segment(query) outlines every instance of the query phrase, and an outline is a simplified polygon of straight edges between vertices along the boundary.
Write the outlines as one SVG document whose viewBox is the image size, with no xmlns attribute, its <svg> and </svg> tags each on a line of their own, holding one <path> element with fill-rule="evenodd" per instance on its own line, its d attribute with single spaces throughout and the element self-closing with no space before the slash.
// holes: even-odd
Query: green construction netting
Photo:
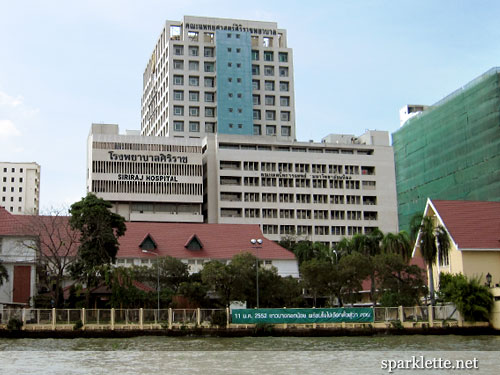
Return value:
<svg viewBox="0 0 500 375">
<path fill-rule="evenodd" d="M 404 126 L 392 135 L 395 159 L 399 222 L 400 230 L 408 230 L 411 217 L 418 212 L 423 212 L 427 198 L 451 200 L 473 200 L 500 201 L 500 68 L 493 68 L 470 83 L 450 95 L 419 115 L 407 121 Z"/>
</svg>

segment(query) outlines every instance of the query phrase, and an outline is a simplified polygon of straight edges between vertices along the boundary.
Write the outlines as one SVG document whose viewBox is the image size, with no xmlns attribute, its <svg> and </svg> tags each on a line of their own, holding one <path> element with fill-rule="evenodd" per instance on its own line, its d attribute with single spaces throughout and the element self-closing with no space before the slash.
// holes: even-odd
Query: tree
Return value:
<svg viewBox="0 0 500 375">
<path fill-rule="evenodd" d="M 409 265 L 405 259 L 400 254 L 394 253 L 385 253 L 375 256 L 374 261 L 379 287 L 382 292 L 380 300 L 381 305 L 389 307 L 398 306 L 410 306 L 419 305 L 421 296 L 425 294 L 427 290 L 421 268 L 415 265 Z"/>
<path fill-rule="evenodd" d="M 73 204 L 70 209 L 71 218 L 70 223 L 72 229 L 80 232 L 80 244 L 78 250 L 77 258 L 71 269 L 73 276 L 79 280 L 85 282 L 87 289 L 87 304 L 90 299 L 90 288 L 96 285 L 99 279 L 104 277 L 102 267 L 114 263 L 119 246 L 118 238 L 124 234 L 126 229 L 124 218 L 117 214 L 113 213 L 109 210 L 112 206 L 110 203 L 90 193 L 80 201 Z"/>
<path fill-rule="evenodd" d="M 55 307 L 61 307 L 63 302 L 63 297 L 61 293 L 63 282 L 76 258 L 79 241 L 79 232 L 72 229 L 69 224 L 69 219 L 65 214 L 65 209 L 52 209 L 44 215 L 37 215 L 28 217 L 25 230 L 33 236 L 36 240 L 28 239 L 22 241 L 24 246 L 35 251 L 39 269 L 38 275 L 40 284 L 45 284 L 48 290 L 52 290 Z"/>
<path fill-rule="evenodd" d="M 382 240 L 381 244 L 381 248 L 384 253 L 388 253 L 397 254 L 401 256 L 406 263 L 410 262 L 412 249 L 411 242 L 410 238 L 407 232 L 403 231 L 396 234 L 392 233 L 385 234 Z"/>
<path fill-rule="evenodd" d="M 342 251 L 348 254 L 355 252 L 362 254 L 370 260 L 373 260 L 373 257 L 381 253 L 381 243 L 383 238 L 383 234 L 378 228 L 367 234 L 357 234 L 349 239 L 345 238 L 338 244 L 337 248 Z M 377 301 L 376 290 L 376 277 L 372 261 L 372 266 L 369 274 L 371 282 L 371 296 L 374 307 Z"/>
<path fill-rule="evenodd" d="M 494 302 L 493 297 L 488 287 L 481 285 L 479 278 L 475 278 L 469 279 L 462 274 L 453 275 L 449 274 L 441 274 L 439 293 L 441 297 L 445 301 L 453 302 L 466 321 L 488 321 L 490 312 Z"/>
<path fill-rule="evenodd" d="M 229 306 L 230 301 L 233 300 L 234 292 L 234 284 L 238 275 L 236 275 L 233 268 L 213 259 L 212 261 L 205 263 L 201 273 L 202 281 L 213 291 L 218 294 L 220 304 L 226 307 Z"/>
<path fill-rule="evenodd" d="M 4 282 L 4 281 L 8 281 L 9 277 L 8 272 L 5 266 L 3 265 L 1 259 L 0 262 L 0 286 L 2 286 Z"/>
<path fill-rule="evenodd" d="M 450 239 L 444 227 L 440 225 L 435 225 L 432 217 L 427 216 L 421 217 L 420 223 L 417 217 L 412 218 L 412 225 L 411 232 L 413 235 L 417 234 L 416 241 L 418 241 L 417 245 L 428 268 L 429 282 L 429 288 L 431 303 L 431 305 L 435 306 L 435 299 L 434 282 L 433 267 L 438 260 L 441 265 L 444 259 L 447 259 L 450 248 Z"/>
</svg>

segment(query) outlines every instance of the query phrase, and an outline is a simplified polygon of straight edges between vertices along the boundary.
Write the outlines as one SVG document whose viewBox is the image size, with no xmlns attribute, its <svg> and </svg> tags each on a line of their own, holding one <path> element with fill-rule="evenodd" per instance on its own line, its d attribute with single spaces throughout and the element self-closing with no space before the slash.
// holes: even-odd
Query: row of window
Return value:
<svg viewBox="0 0 500 375">
<path fill-rule="evenodd" d="M 17 207 L 17 212 L 20 213 L 22 212 L 22 207 L 20 206 Z M 14 211 L 14 207 L 12 206 L 9 207 L 9 212 L 13 213 Z M 4 206 L 5 209 L 7 209 L 7 206 Z"/>
<path fill-rule="evenodd" d="M 378 219 L 378 211 L 359 211 L 327 210 L 292 209 L 260 208 L 221 208 L 221 215 L 233 212 L 233 216 L 241 217 L 243 212 L 244 217 L 251 218 L 286 219 L 311 220 L 349 220 L 353 221 L 368 220 L 370 221 Z"/>
<path fill-rule="evenodd" d="M 277 126 L 275 125 L 266 125 L 265 128 L 265 135 L 271 136 L 275 136 L 278 134 L 277 131 Z M 279 128 L 281 132 L 281 136 L 287 137 L 291 136 L 291 126 L 281 126 Z M 253 127 L 253 135 L 263 135 L 262 130 L 262 125 L 254 124 Z"/>
<path fill-rule="evenodd" d="M 136 143 L 114 142 L 100 142 L 94 141 L 92 145 L 93 149 L 114 150 L 124 150 L 147 151 L 161 151 L 168 152 L 191 153 L 201 153 L 201 146 L 174 145 L 168 144 L 152 144 Z"/>
<path fill-rule="evenodd" d="M 264 86 L 263 86 L 265 91 L 275 91 L 275 81 L 273 80 L 265 80 L 264 82 Z M 290 87 L 290 83 L 287 81 L 280 81 L 279 84 L 279 91 L 284 92 L 288 92 Z M 261 81 L 253 78 L 252 83 L 252 88 L 255 92 L 255 90 L 260 90 L 261 88 Z"/>
<path fill-rule="evenodd" d="M 292 203 L 296 202 L 304 203 L 304 201 L 318 203 L 326 203 L 338 205 L 368 205 L 370 206 L 377 205 L 377 196 L 344 195 L 332 195 L 325 197 L 322 195 L 314 195 L 307 198 L 302 194 L 284 193 L 279 193 L 237 192 L 221 192 L 220 197 L 221 201 L 233 201 L 256 202 L 269 202 L 274 203 L 278 202 L 283 203 Z M 254 177 L 245 177 L 247 184 L 253 182 Z"/>
<path fill-rule="evenodd" d="M 188 95 L 189 101 L 197 102 L 200 101 L 200 92 L 198 91 L 189 91 Z M 173 93 L 175 102 L 176 101 L 183 101 L 184 99 L 184 91 L 182 90 L 174 90 Z M 214 102 L 215 100 L 215 92 L 204 92 L 204 101 L 210 103 Z"/>
<path fill-rule="evenodd" d="M 270 62 L 274 61 L 275 57 L 275 55 L 274 51 L 263 51 L 262 55 L 263 61 Z M 288 52 L 278 52 L 278 61 L 282 63 L 284 63 L 288 62 Z M 255 61 L 259 61 L 261 56 L 259 50 L 252 50 L 251 52 L 252 60 Z"/>
<path fill-rule="evenodd" d="M 188 124 L 188 131 L 191 132 L 195 133 L 199 133 L 201 129 L 200 124 L 200 122 L 194 121 L 190 121 Z M 173 124 L 173 130 L 176 132 L 184 132 L 185 130 L 184 121 L 174 121 Z M 213 122 L 205 122 L 205 132 L 208 133 L 214 133 L 216 128 L 216 124 Z"/>
<path fill-rule="evenodd" d="M 203 68 L 204 72 L 208 73 L 212 73 L 215 72 L 215 63 L 213 62 L 204 62 L 203 64 Z M 188 62 L 188 69 L 191 71 L 199 71 L 200 61 L 190 60 Z M 173 60 L 173 68 L 176 70 L 184 70 L 184 60 Z"/>
<path fill-rule="evenodd" d="M 270 62 L 275 61 L 275 51 L 262 51 L 262 57 L 263 61 Z M 190 45 L 187 49 L 188 53 L 187 54 L 194 57 L 199 56 L 200 48 L 197 46 Z M 174 45 L 173 48 L 174 55 L 179 56 L 184 56 L 184 45 Z M 203 51 L 205 57 L 215 57 L 215 51 L 213 47 L 204 47 Z M 288 52 L 278 52 L 278 57 L 277 61 L 284 63 L 288 63 Z M 252 61 L 259 61 L 261 56 L 261 55 L 259 50 L 251 50 Z M 241 53 L 241 48 L 235 48 L 236 53 Z M 233 48 L 227 47 L 227 52 L 231 53 Z"/>
<path fill-rule="evenodd" d="M 275 76 L 275 72 L 276 72 L 275 66 L 271 65 L 265 65 L 264 64 L 263 69 L 264 76 Z M 283 66 L 281 66 L 277 69 L 279 77 L 288 77 L 289 75 L 289 67 Z M 252 64 L 252 75 L 260 75 L 261 73 L 261 69 L 260 65 Z"/>
<path fill-rule="evenodd" d="M 115 193 L 138 194 L 157 194 L 180 195 L 202 195 L 203 192 L 202 183 L 183 183 L 177 182 L 173 183 L 167 182 L 122 181 L 104 180 L 92 180 L 92 192 L 97 193 Z"/>
<path fill-rule="evenodd" d="M 108 161 L 98 161 L 94 160 L 92 163 L 92 173 L 106 173 L 129 174 L 163 175 L 186 176 L 202 176 L 202 165 L 167 163 L 152 162 Z"/>
<path fill-rule="evenodd" d="M 361 174 L 366 175 L 375 175 L 375 166 L 369 166 L 346 165 L 328 164 L 310 164 L 304 163 L 276 162 L 239 161 L 227 160 L 220 160 L 220 169 L 226 169 L 241 170 L 243 165 L 243 170 L 248 171 L 280 172 L 292 173 L 290 172 L 301 173 L 336 174 L 357 175 Z"/>
<path fill-rule="evenodd" d="M 18 179 L 19 183 L 22 183 L 23 181 L 23 177 L 19 177 Z M 7 177 L 3 177 L 3 179 L 2 179 L 5 184 L 7 181 Z M 10 179 L 13 184 L 15 181 L 15 177 L 11 177 L 11 179 Z"/>
<path fill-rule="evenodd" d="M 8 168 L 6 167 L 4 167 L 3 170 L 4 173 L 7 173 L 8 172 Z M 11 168 L 11 173 L 16 173 L 16 168 Z M 19 173 L 23 173 L 24 171 L 24 169 L 23 168 L 19 168 Z"/>
<path fill-rule="evenodd" d="M 276 121 L 276 110 L 265 110 L 265 120 L 270 121 Z M 280 111 L 280 120 L 283 121 L 290 121 L 291 119 L 291 112 L 289 111 Z M 261 120 L 262 117 L 260 109 L 254 109 L 253 112 L 253 119 L 256 120 Z"/>
<path fill-rule="evenodd" d="M 363 227 L 359 226 L 329 226 L 291 225 L 285 225 L 263 224 L 262 228 L 264 234 L 298 235 L 334 235 L 343 236 L 347 235 L 350 236 L 363 233 Z M 364 233 L 367 234 L 371 233 L 377 227 L 364 227 Z"/>
<path fill-rule="evenodd" d="M 7 197 L 3 196 L 2 197 L 2 202 L 6 202 L 7 201 Z M 23 200 L 23 198 L 22 197 L 18 197 L 18 202 L 22 202 Z M 11 196 L 10 198 L 10 202 L 14 202 L 15 198 L 14 200 L 14 197 Z"/>
<path fill-rule="evenodd" d="M 250 177 L 228 176 L 220 176 L 220 185 L 247 186 L 278 187 L 285 188 L 306 188 L 329 189 L 333 189 L 374 190 L 376 186 L 376 181 L 345 180 L 333 179 L 302 178 L 270 177 Z"/>
<path fill-rule="evenodd" d="M 176 116 L 184 116 L 185 111 L 184 110 L 184 106 L 180 105 L 174 105 L 173 110 L 173 114 Z M 189 106 L 189 116 L 194 117 L 199 117 L 200 115 L 200 107 L 196 106 Z M 205 107 L 204 110 L 204 116 L 207 117 L 215 117 L 215 107 Z M 241 108 L 237 111 L 241 113 Z"/>
<path fill-rule="evenodd" d="M 275 106 L 276 104 L 276 96 L 272 95 L 265 95 L 264 98 L 264 104 L 268 106 Z M 288 96 L 280 96 L 279 99 L 279 103 L 280 107 L 286 107 L 290 106 L 290 97 Z M 261 95 L 255 94 L 253 96 L 253 104 L 256 105 L 261 105 Z"/>
<path fill-rule="evenodd" d="M 7 192 L 7 187 L 5 186 L 2 187 L 2 192 Z M 10 192 L 15 192 L 15 187 L 10 187 Z M 22 186 L 21 188 L 20 186 L 18 189 L 18 192 L 22 192 L 23 190 Z"/>
</svg>

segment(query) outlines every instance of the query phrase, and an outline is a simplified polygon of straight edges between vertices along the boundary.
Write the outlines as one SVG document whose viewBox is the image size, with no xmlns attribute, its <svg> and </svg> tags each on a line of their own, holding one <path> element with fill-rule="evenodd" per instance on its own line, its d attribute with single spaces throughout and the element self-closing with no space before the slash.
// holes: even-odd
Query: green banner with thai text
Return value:
<svg viewBox="0 0 500 375">
<path fill-rule="evenodd" d="M 374 322 L 373 308 L 324 308 L 314 309 L 292 308 L 290 309 L 233 309 L 231 313 L 231 322 L 235 324 L 257 324 L 261 323 L 272 324 L 277 324 L 292 323 L 298 324 L 323 323 L 340 323 L 344 322 L 348 323 L 369 322 Z"/>
</svg>

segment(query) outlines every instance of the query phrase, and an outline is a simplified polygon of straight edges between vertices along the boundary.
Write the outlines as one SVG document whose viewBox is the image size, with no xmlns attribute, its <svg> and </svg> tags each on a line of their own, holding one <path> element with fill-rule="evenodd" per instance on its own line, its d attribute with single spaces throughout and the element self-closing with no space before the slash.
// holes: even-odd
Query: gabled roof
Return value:
<svg viewBox="0 0 500 375">
<path fill-rule="evenodd" d="M 435 200 L 429 200 L 428 204 L 434 211 L 444 227 L 445 227 L 459 250 L 500 250 L 500 202 L 472 201 L 457 201 Z"/>
<path fill-rule="evenodd" d="M 155 250 L 158 246 L 156 242 L 150 233 L 147 233 L 139 245 L 140 248 L 143 249 L 145 248 L 145 245 L 149 244 L 149 243 L 153 245 L 153 246 Z"/>
<path fill-rule="evenodd" d="M 201 242 L 196 234 L 193 234 L 188 240 L 184 246 L 188 249 L 191 250 L 193 250 L 192 246 L 193 242 L 195 247 L 200 247 L 199 248 L 199 249 L 197 248 L 197 250 L 203 249 L 203 243 Z"/>
<path fill-rule="evenodd" d="M 127 229 L 124 236 L 119 239 L 120 249 L 117 255 L 118 258 L 146 258 L 152 255 L 142 252 L 137 245 L 148 233 L 154 237 L 158 246 L 155 252 L 160 256 L 170 256 L 181 259 L 196 258 L 230 260 L 234 255 L 244 252 L 250 252 L 262 259 L 275 260 L 295 260 L 294 254 L 272 241 L 265 238 L 260 229 L 259 225 L 247 224 L 211 224 L 187 223 L 140 222 L 126 222 Z M 190 250 L 185 247 L 194 236 L 203 244 L 202 249 L 195 251 Z M 259 248 L 254 247 L 249 241 L 254 238 L 260 238 L 264 241 Z"/>
</svg>

